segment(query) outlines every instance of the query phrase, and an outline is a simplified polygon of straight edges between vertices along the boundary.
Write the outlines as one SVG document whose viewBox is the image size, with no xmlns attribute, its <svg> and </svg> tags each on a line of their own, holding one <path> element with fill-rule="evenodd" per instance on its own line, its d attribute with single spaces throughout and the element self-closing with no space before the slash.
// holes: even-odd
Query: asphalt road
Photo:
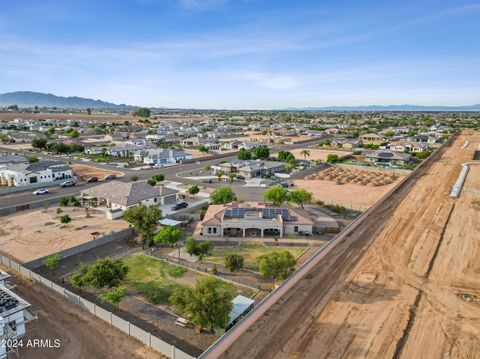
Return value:
<svg viewBox="0 0 480 359">
<path fill-rule="evenodd" d="M 175 166 L 153 169 L 139 170 L 135 170 L 123 168 L 106 164 L 87 162 L 79 160 L 75 160 L 65 156 L 52 155 L 25 150 L 17 150 L 6 147 L 0 147 L 0 151 L 7 151 L 25 155 L 26 156 L 36 156 L 44 159 L 60 161 L 60 162 L 87 165 L 104 169 L 122 171 L 126 175 L 118 180 L 128 182 L 132 176 L 137 176 L 141 180 L 149 179 L 154 173 L 161 173 L 165 175 L 165 179 L 171 181 L 201 185 L 203 187 L 215 188 L 222 187 L 230 187 L 229 183 L 214 181 L 211 183 L 204 183 L 200 181 L 177 177 L 177 173 L 194 169 L 203 168 L 208 165 L 214 165 L 224 161 L 228 161 L 236 158 L 236 153 L 228 157 L 224 157 L 220 159 L 206 160 L 199 159 L 199 163 L 180 164 Z M 100 183 L 80 183 L 75 186 L 66 188 L 56 187 L 48 187 L 50 193 L 43 195 L 33 195 L 33 190 L 0 196 L 0 208 L 3 208 L 21 205 L 41 200 L 76 195 L 80 193 L 81 189 L 92 187 Z M 235 191 L 239 199 L 249 201 L 262 200 L 265 187 L 235 187 Z M 289 150 L 314 145 L 323 142 L 329 138 L 323 138 L 321 139 L 313 139 L 309 142 L 285 145 L 274 145 L 271 149 L 271 153 L 276 153 L 282 150 Z"/>
</svg>

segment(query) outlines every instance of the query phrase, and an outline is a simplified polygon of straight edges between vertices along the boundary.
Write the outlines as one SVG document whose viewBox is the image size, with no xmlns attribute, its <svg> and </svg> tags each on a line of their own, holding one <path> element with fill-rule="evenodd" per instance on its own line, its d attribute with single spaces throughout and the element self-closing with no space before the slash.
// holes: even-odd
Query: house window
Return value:
<svg viewBox="0 0 480 359">
<path fill-rule="evenodd" d="M 294 226 L 294 232 L 297 233 L 298 231 L 298 226 Z"/>
<path fill-rule="evenodd" d="M 213 229 L 213 233 L 216 234 L 217 233 L 217 229 L 215 226 Z"/>
<path fill-rule="evenodd" d="M 157 202 L 157 198 L 155 196 L 154 200 L 155 204 Z"/>
<path fill-rule="evenodd" d="M 210 227 L 208 227 L 208 234 L 211 234 L 212 232 L 212 228 Z"/>
</svg>

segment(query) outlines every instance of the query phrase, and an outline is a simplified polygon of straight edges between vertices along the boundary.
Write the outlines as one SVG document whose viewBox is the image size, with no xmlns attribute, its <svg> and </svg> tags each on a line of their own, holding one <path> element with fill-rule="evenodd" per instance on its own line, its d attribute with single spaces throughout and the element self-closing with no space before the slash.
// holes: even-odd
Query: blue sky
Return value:
<svg viewBox="0 0 480 359">
<path fill-rule="evenodd" d="M 1 0 L 0 5 L 0 92 L 23 90 L 46 92 L 67 96 L 75 95 L 137 105 L 198 108 L 259 109 L 336 105 L 391 104 L 452 105 L 480 103 L 480 1 L 410 0 L 367 1 L 359 0 L 304 1 L 258 0 Z"/>
</svg>

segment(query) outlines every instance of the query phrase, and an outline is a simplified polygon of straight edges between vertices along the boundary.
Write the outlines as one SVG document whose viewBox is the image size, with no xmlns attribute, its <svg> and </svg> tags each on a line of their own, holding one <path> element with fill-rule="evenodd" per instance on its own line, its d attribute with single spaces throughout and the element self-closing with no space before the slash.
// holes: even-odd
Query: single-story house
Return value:
<svg viewBox="0 0 480 359">
<path fill-rule="evenodd" d="M 25 186 L 38 183 L 43 183 L 47 184 L 59 180 L 75 178 L 70 167 L 58 161 L 40 161 L 33 163 L 20 163 L 16 162 L 0 164 L 0 183 L 2 186 L 15 187 Z"/>
<path fill-rule="evenodd" d="M 283 162 L 271 161 L 249 160 L 233 160 L 233 161 L 222 163 L 218 166 L 221 171 L 225 173 L 236 173 L 245 177 L 246 178 L 252 178 L 283 171 L 285 169 L 285 165 Z"/>
<path fill-rule="evenodd" d="M 336 138 L 331 141 L 331 146 L 333 147 L 347 149 L 352 149 L 363 146 L 363 141 L 360 139 L 349 139 L 341 137 L 337 138 Z"/>
<path fill-rule="evenodd" d="M 404 153 L 397 152 L 389 150 L 375 150 L 373 151 L 369 151 L 365 153 L 365 160 L 369 162 L 377 163 L 384 163 L 399 164 L 403 165 L 411 161 L 411 155 Z"/>
<path fill-rule="evenodd" d="M 384 138 L 377 134 L 372 133 L 368 134 L 364 134 L 360 136 L 360 138 L 364 144 L 370 144 L 379 145 L 384 142 Z"/>
<path fill-rule="evenodd" d="M 192 159 L 192 155 L 183 151 L 175 149 L 160 148 L 156 148 L 137 152 L 134 156 L 135 161 L 142 162 L 149 165 L 166 164 L 172 164 L 181 162 L 183 160 Z"/>
<path fill-rule="evenodd" d="M 92 205 L 103 206 L 113 209 L 118 209 L 125 210 L 131 207 L 142 204 L 147 206 L 154 205 L 174 204 L 177 200 L 179 191 L 162 186 L 152 186 L 145 181 L 130 182 L 110 181 L 97 186 L 82 190 L 81 194 L 84 200 Z"/>
<path fill-rule="evenodd" d="M 416 153 L 424 151 L 429 149 L 429 147 L 427 144 L 414 142 L 410 141 L 400 140 L 402 141 L 392 142 L 390 144 L 390 149 L 394 151 L 401 152 L 414 152 Z"/>
<path fill-rule="evenodd" d="M 267 236 L 282 237 L 292 234 L 300 234 L 305 233 L 312 234 L 313 230 L 314 222 L 306 212 L 300 210 L 287 207 L 274 207 L 259 203 L 233 203 L 228 205 L 210 205 L 201 224 L 202 232 L 202 236 L 214 236 L 253 237 L 263 237 Z"/>
</svg>

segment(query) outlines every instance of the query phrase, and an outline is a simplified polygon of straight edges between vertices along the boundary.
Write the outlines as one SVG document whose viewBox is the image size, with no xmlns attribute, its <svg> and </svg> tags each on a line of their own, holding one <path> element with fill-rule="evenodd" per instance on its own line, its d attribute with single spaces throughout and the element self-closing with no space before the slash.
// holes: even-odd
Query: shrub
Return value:
<svg viewBox="0 0 480 359">
<path fill-rule="evenodd" d="M 168 269 L 168 274 L 172 277 L 179 277 L 183 276 L 183 274 L 187 272 L 187 269 L 183 267 L 177 266 L 173 266 Z"/>
<path fill-rule="evenodd" d="M 57 207 L 56 212 L 58 214 L 62 213 L 64 211 L 59 207 Z"/>
<path fill-rule="evenodd" d="M 65 215 L 61 217 L 60 218 L 60 223 L 65 224 L 72 222 L 71 221 L 71 217 L 69 215 Z"/>
</svg>

